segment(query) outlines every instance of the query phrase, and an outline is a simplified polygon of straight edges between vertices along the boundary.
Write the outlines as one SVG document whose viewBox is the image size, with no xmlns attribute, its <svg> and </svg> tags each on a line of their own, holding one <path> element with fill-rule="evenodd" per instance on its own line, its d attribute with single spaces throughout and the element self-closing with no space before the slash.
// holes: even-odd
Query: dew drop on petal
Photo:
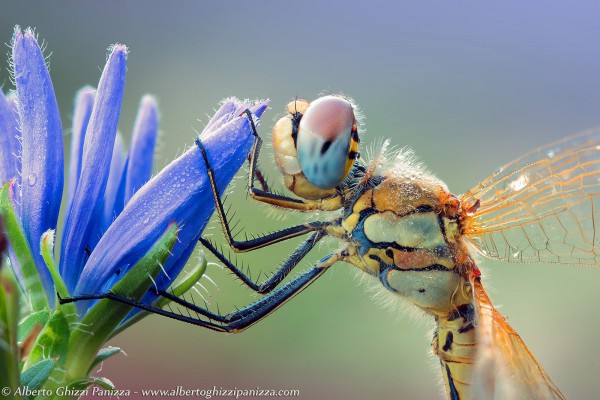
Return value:
<svg viewBox="0 0 600 400">
<path fill-rule="evenodd" d="M 29 185 L 29 186 L 33 187 L 35 184 L 37 180 L 37 175 L 34 173 L 33 173 L 29 175 L 27 181 Z"/>
</svg>

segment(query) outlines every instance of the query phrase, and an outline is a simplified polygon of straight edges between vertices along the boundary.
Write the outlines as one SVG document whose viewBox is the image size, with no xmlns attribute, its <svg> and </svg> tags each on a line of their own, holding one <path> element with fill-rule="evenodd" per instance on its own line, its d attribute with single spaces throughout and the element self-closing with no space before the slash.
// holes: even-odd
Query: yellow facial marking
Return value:
<svg viewBox="0 0 600 400">
<path fill-rule="evenodd" d="M 291 102 L 287 104 L 287 110 L 290 115 L 293 115 L 297 113 L 304 114 L 306 111 L 310 103 L 307 101 L 303 99 L 298 99 Z"/>
<path fill-rule="evenodd" d="M 284 175 L 293 175 L 301 172 L 297 157 L 297 153 L 292 136 L 292 120 L 288 117 L 280 119 L 274 126 L 272 134 L 272 145 L 273 143 L 275 161 L 278 168 Z"/>
<path fill-rule="evenodd" d="M 345 171 L 344 175 L 346 176 L 347 175 L 354 164 L 356 160 L 354 157 L 350 157 L 351 154 L 358 154 L 358 151 L 359 145 L 358 141 L 353 138 L 352 137 L 349 148 L 348 158 L 346 162 Z"/>
</svg>

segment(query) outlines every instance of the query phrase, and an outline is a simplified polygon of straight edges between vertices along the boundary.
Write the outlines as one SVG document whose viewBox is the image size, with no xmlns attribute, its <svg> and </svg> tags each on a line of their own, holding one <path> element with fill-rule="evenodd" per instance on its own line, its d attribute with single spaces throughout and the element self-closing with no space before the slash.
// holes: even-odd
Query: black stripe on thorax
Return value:
<svg viewBox="0 0 600 400">
<path fill-rule="evenodd" d="M 451 350 L 453 341 L 453 335 L 452 331 L 448 331 L 445 343 L 443 347 L 443 350 L 447 352 L 447 351 Z"/>
<path fill-rule="evenodd" d="M 451 400 L 460 400 L 460 398 L 455 386 L 454 383 L 449 367 L 445 365 L 446 372 L 449 385 L 450 397 Z"/>
<path fill-rule="evenodd" d="M 415 272 L 437 271 L 450 272 L 454 272 L 454 270 L 448 268 L 440 264 L 432 264 L 426 267 L 420 268 L 399 268 L 393 264 L 389 264 L 385 262 L 378 256 L 374 254 L 370 254 L 368 257 L 376 261 L 386 269 L 393 269 L 402 272 L 414 271 Z"/>
<path fill-rule="evenodd" d="M 470 304 L 465 304 L 460 306 L 450 314 L 447 321 L 453 321 L 458 319 L 463 318 L 465 322 L 472 323 L 475 319 L 475 310 L 472 304 L 468 303 Z"/>
</svg>

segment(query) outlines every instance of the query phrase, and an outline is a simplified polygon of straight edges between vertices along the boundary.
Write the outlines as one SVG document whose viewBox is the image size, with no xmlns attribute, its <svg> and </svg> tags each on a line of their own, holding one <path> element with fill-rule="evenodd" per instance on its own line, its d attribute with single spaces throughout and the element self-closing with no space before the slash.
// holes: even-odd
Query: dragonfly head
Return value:
<svg viewBox="0 0 600 400">
<path fill-rule="evenodd" d="M 288 103 L 288 115 L 277 122 L 273 130 L 273 143 L 276 164 L 283 174 L 286 186 L 298 196 L 309 199 L 318 199 L 332 195 L 337 187 L 341 185 L 359 156 L 358 149 L 359 142 L 356 117 L 352 103 L 344 97 L 331 95 L 322 97 L 310 103 L 305 100 L 296 100 Z"/>
</svg>

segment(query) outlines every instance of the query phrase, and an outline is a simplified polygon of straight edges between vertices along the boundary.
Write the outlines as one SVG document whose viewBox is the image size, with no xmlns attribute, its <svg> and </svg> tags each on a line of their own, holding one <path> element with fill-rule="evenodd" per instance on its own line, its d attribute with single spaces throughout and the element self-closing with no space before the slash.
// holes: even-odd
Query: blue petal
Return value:
<svg viewBox="0 0 600 400">
<path fill-rule="evenodd" d="M 158 130 L 158 113 L 156 101 L 152 96 L 145 96 L 142 100 L 139 108 L 134 127 L 129 153 L 126 175 L 126 182 L 124 204 L 127 204 L 135 192 L 141 188 L 151 177 L 154 153 Z"/>
<path fill-rule="evenodd" d="M 251 112 L 255 118 L 254 119 L 255 124 L 257 127 L 260 118 L 264 112 L 268 107 L 268 101 L 263 101 L 261 102 L 257 101 L 255 105 L 249 108 Z M 244 111 L 246 110 L 242 110 L 242 112 Z"/>
<path fill-rule="evenodd" d="M 110 165 L 121 107 L 125 83 L 126 62 L 127 48 L 123 45 L 114 45 L 100 79 L 92 112 L 87 130 L 84 144 L 81 171 L 71 207 L 67 215 L 64 234 L 61 247 L 60 270 L 67 286 L 71 290 L 75 287 L 80 273 L 85 263 L 92 239 L 91 237 L 100 222 L 103 211 L 103 199 L 110 169 Z"/>
<path fill-rule="evenodd" d="M 68 170 L 67 210 L 70 210 L 73 198 L 77 185 L 81 171 L 84 141 L 87 128 L 91 114 L 95 96 L 95 89 L 89 86 L 86 86 L 79 90 L 76 96 L 75 102 L 71 141 L 70 158 Z"/>
<path fill-rule="evenodd" d="M 13 106 L 4 95 L 0 89 L 0 186 L 12 179 L 17 178 L 19 184 L 20 171 L 21 169 L 19 156 L 21 151 L 20 147 L 17 120 L 16 114 L 12 107 Z"/>
<path fill-rule="evenodd" d="M 119 180 L 119 185 L 116 190 L 115 197 L 112 208 L 113 208 L 111 213 L 112 217 L 111 222 L 121 213 L 124 207 L 125 203 L 124 204 L 126 185 L 126 172 L 128 167 L 129 161 L 129 154 L 126 154 L 125 157 L 122 174 Z M 110 224 L 105 224 L 102 226 L 108 227 Z"/>
<path fill-rule="evenodd" d="M 54 290 L 51 277 L 40 254 L 40 238 L 45 231 L 56 228 L 63 187 L 63 153 L 62 130 L 59 112 L 50 77 L 40 48 L 31 30 L 26 30 L 23 34 L 18 27 L 13 35 L 13 60 L 22 138 L 22 164 L 21 175 L 23 180 L 21 188 L 22 199 L 21 204 L 21 221 L 42 280 L 50 299 L 54 298 Z"/>
<path fill-rule="evenodd" d="M 190 248 L 198 239 L 214 209 L 214 203 L 205 166 L 199 149 L 195 145 L 170 164 L 139 190 L 106 232 L 91 255 L 81 275 L 75 294 L 97 293 L 108 290 L 121 276 L 144 255 L 160 236 L 170 222 L 175 221 L 182 227 L 179 237 L 180 242 L 176 244 L 168 261 L 164 267 L 170 278 L 175 279 L 191 253 Z M 201 136 L 218 179 L 219 188 L 222 192 L 246 159 L 253 141 L 250 124 L 247 118 L 238 114 L 250 105 L 237 102 L 233 108 L 230 101 L 223 106 L 236 111 L 230 112 L 226 122 L 221 125 L 212 124 L 210 129 L 204 131 Z M 158 281 L 159 285 L 166 286 L 170 280 L 162 273 Z M 266 104 L 262 103 L 254 108 L 258 118 L 265 108 Z"/>
<path fill-rule="evenodd" d="M 104 197 L 104 204 L 103 215 L 100 229 L 101 233 L 104 232 L 116 217 L 114 210 L 115 202 L 120 185 L 123 178 L 126 161 L 125 150 L 123 140 L 120 134 L 117 134 L 112 155 L 109 175 Z"/>
<path fill-rule="evenodd" d="M 236 98 L 228 98 L 223 101 L 221 105 L 205 127 L 203 131 L 208 131 L 212 129 L 216 126 L 221 126 L 222 124 L 221 119 L 224 117 L 228 119 L 235 115 L 235 112 L 238 107 L 239 103 Z"/>
</svg>

